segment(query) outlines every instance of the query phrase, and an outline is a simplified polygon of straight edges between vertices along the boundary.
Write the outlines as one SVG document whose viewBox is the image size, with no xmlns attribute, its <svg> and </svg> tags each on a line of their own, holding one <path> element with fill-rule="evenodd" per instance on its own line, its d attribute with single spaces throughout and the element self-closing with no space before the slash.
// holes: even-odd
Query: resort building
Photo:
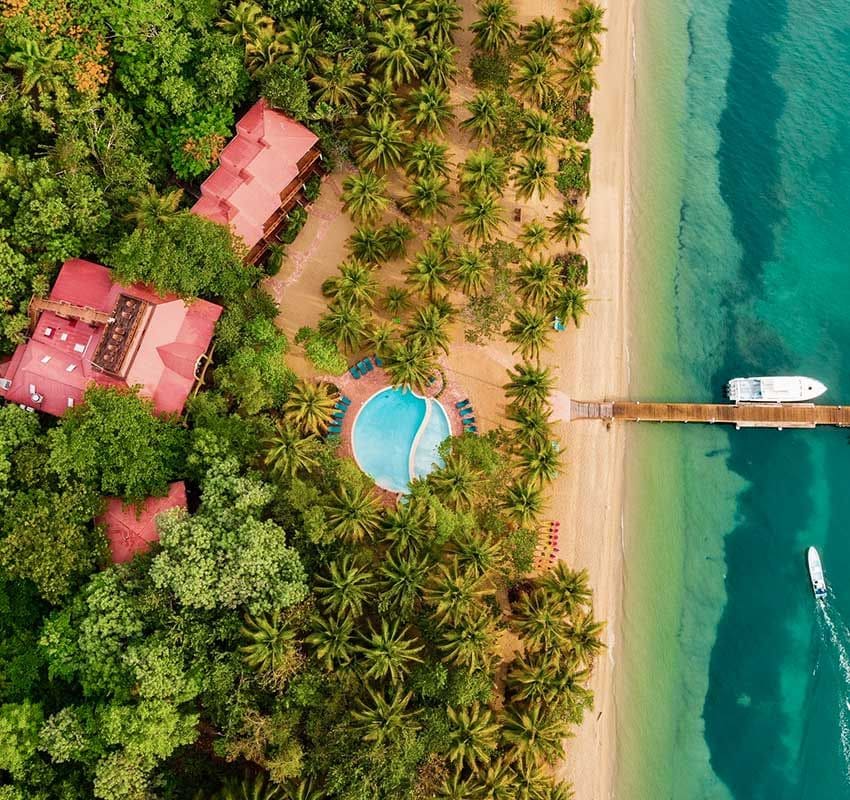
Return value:
<svg viewBox="0 0 850 800">
<path fill-rule="evenodd" d="M 158 515 L 170 509 L 187 507 L 186 487 L 183 480 L 169 484 L 169 493 L 164 497 L 150 497 L 139 506 L 125 505 L 120 498 L 107 498 L 106 507 L 103 513 L 96 519 L 96 523 L 104 526 L 109 545 L 112 563 L 122 563 L 131 560 L 136 554 L 146 552 L 159 538 L 155 522 Z"/>
<path fill-rule="evenodd" d="M 181 412 L 198 379 L 199 369 L 207 353 L 222 307 L 201 299 L 188 302 L 173 295 L 161 296 L 141 285 L 125 286 L 113 281 L 110 269 L 79 258 L 64 263 L 47 299 L 33 298 L 30 305 L 30 333 L 28 341 L 18 347 L 10 359 L 0 364 L 0 396 L 10 402 L 59 417 L 80 402 L 89 385 L 139 387 L 140 395 L 150 399 L 159 413 Z"/>
<path fill-rule="evenodd" d="M 270 107 L 261 98 L 236 124 L 237 134 L 220 153 L 220 166 L 202 183 L 200 200 L 191 208 L 192 212 L 218 223 L 227 225 L 243 239 L 249 251 L 246 261 L 253 264 L 260 260 L 271 244 L 278 242 L 288 214 L 301 199 L 301 191 L 306 180 L 317 171 L 321 163 L 317 136 L 304 126 Z"/>
</svg>

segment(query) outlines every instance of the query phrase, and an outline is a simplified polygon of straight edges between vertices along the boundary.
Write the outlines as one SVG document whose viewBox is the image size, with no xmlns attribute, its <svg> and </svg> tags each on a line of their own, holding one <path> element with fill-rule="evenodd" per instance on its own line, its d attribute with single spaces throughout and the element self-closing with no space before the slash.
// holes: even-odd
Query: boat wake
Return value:
<svg viewBox="0 0 850 800">
<path fill-rule="evenodd" d="M 850 783 L 850 631 L 837 610 L 830 607 L 828 597 L 822 602 L 816 603 L 818 620 L 822 638 L 831 648 L 836 657 L 834 661 L 842 688 L 838 712 L 842 748 L 845 764 L 845 775 Z"/>
</svg>

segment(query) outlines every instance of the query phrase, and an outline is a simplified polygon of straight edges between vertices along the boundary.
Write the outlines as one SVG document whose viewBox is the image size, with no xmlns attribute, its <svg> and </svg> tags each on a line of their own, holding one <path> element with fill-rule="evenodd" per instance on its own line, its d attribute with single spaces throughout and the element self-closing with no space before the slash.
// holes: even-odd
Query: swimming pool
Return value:
<svg viewBox="0 0 850 800">
<path fill-rule="evenodd" d="M 352 447 L 355 459 L 362 470 L 371 476 L 380 487 L 395 492 L 406 492 L 410 481 L 416 477 L 423 477 L 443 463 L 438 452 L 439 445 L 452 434 L 445 408 L 436 400 L 420 396 L 410 391 L 388 387 L 376 393 L 365 402 L 354 421 L 352 436 Z"/>
</svg>

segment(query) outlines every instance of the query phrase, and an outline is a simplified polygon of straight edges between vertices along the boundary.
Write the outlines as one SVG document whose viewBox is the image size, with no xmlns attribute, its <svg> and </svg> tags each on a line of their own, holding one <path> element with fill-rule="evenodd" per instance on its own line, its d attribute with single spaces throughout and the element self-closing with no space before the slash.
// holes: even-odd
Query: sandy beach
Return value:
<svg viewBox="0 0 850 800">
<path fill-rule="evenodd" d="M 559 397 L 552 398 L 554 407 L 568 408 L 567 397 L 590 401 L 627 395 L 626 349 L 628 146 L 632 83 L 631 0 L 623 0 L 623 6 L 609 8 L 603 40 L 603 61 L 598 73 L 599 88 L 591 101 L 596 130 L 592 141 L 592 191 L 588 202 L 589 234 L 583 246 L 590 262 L 589 281 L 590 313 L 580 327 L 557 335 L 541 360 L 556 372 Z M 567 746 L 567 756 L 556 772 L 574 785 L 576 800 L 601 800 L 613 794 L 616 747 L 616 713 L 614 667 L 617 658 L 623 583 L 621 522 L 624 484 L 624 429 L 588 422 L 570 425 L 565 421 L 556 425 L 565 449 L 564 474 L 552 485 L 546 518 L 561 520 L 561 556 L 573 567 L 586 567 L 590 573 L 596 616 L 608 622 L 603 638 L 608 648 L 597 663 L 592 681 L 596 704 Z M 341 184 L 351 167 L 342 167 L 326 177 L 320 199 L 311 207 L 307 225 L 289 250 L 279 274 L 265 282 L 280 304 L 279 324 L 292 340 L 301 325 L 315 326 L 325 306 L 320 287 L 347 255 L 346 240 L 355 228 L 340 202 Z M 473 401 L 480 430 L 504 424 L 506 371 L 518 361 L 507 342 L 497 340 L 481 346 L 465 342 L 461 323 L 454 326 L 450 356 L 443 363 L 451 382 Z M 502 238 L 516 238 L 521 227 L 512 214 L 520 209 L 523 222 L 546 218 L 564 201 L 553 195 L 541 202 L 519 201 L 508 192 L 503 200 L 508 222 Z M 465 29 L 457 37 L 463 68 L 451 95 L 459 110 L 475 91 L 467 65 L 472 51 L 470 34 Z M 540 15 L 563 17 L 565 8 L 556 0 L 515 0 L 520 24 Z M 456 164 L 463 160 L 474 147 L 455 125 L 446 133 Z M 403 283 L 403 261 L 381 266 L 382 284 Z M 300 374 L 316 374 L 298 346 L 293 346 L 288 357 Z M 465 28 L 476 18 L 474 0 L 463 0 Z M 418 238 L 424 238 L 431 226 L 415 223 Z M 403 193 L 404 185 L 392 183 L 390 189 L 394 197 Z"/>
</svg>

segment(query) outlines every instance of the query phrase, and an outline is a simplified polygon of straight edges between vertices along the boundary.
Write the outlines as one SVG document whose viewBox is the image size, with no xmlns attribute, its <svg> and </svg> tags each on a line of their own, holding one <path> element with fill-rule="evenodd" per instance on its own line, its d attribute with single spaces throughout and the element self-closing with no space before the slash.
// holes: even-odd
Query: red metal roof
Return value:
<svg viewBox="0 0 850 800">
<path fill-rule="evenodd" d="M 241 236 L 249 249 L 262 240 L 265 224 L 279 207 L 281 192 L 299 175 L 298 162 L 318 143 L 318 137 L 303 125 L 268 107 L 265 100 L 261 98 L 236 125 L 237 134 L 222 151 L 219 166 L 201 185 L 201 197 L 191 211 L 221 224 L 229 224 L 235 233 Z"/>
<path fill-rule="evenodd" d="M 115 564 L 129 561 L 136 553 L 146 552 L 159 537 L 155 522 L 158 515 L 172 508 L 187 508 L 185 483 L 181 481 L 170 484 L 168 494 L 164 497 L 153 497 L 146 500 L 138 507 L 134 505 L 125 506 L 120 498 L 108 498 L 105 510 L 96 522 L 105 526 L 112 560 Z"/>
<path fill-rule="evenodd" d="M 195 364 L 208 348 L 222 307 L 202 299 L 187 303 L 174 295 L 160 296 L 142 285 L 124 286 L 112 281 L 110 269 L 81 259 L 72 259 L 63 264 L 49 298 L 111 313 L 121 293 L 141 299 L 149 305 L 143 325 L 134 333 L 121 377 L 103 372 L 92 365 L 92 358 L 107 327 L 62 317 L 51 311 L 41 311 L 28 341 L 17 348 L 11 359 L 0 367 L 0 375 L 12 384 L 7 388 L 0 386 L 0 397 L 60 417 L 68 408 L 79 403 L 89 385 L 139 386 L 141 395 L 150 398 L 158 412 L 181 412 L 194 383 Z"/>
</svg>

